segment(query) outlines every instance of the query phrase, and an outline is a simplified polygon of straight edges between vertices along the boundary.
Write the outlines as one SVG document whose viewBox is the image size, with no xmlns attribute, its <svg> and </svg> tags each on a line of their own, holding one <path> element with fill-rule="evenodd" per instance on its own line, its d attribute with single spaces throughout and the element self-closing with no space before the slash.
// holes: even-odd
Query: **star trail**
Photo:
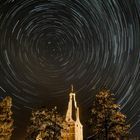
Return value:
<svg viewBox="0 0 140 140">
<path fill-rule="evenodd" d="M 56 0 L 1 0 L 0 3 L 0 92 L 1 98 L 8 94 L 13 98 L 14 108 L 17 112 L 23 110 L 29 110 L 34 106 L 46 104 L 57 104 L 61 106 L 66 105 L 68 94 L 70 90 L 70 85 L 73 84 L 80 104 L 86 111 L 90 106 L 94 98 L 96 91 L 104 87 L 108 88 L 114 93 L 118 103 L 121 104 L 121 110 L 127 114 L 128 120 L 131 124 L 131 132 L 138 133 L 140 122 L 140 71 L 140 0 Z M 15 119 L 20 120 L 21 115 Z"/>
</svg>

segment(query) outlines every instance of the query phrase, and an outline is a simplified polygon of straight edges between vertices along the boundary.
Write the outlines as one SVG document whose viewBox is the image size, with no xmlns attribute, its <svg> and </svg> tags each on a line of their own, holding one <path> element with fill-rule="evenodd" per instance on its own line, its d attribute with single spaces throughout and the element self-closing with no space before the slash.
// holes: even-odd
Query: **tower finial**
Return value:
<svg viewBox="0 0 140 140">
<path fill-rule="evenodd" d="M 73 87 L 73 83 L 71 86 L 71 92 L 73 93 L 74 92 Z"/>
</svg>

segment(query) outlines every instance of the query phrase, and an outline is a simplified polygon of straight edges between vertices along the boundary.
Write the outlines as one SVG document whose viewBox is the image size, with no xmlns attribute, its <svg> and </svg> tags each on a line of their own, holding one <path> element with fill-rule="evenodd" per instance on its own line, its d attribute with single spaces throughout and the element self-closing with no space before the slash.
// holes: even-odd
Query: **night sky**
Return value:
<svg viewBox="0 0 140 140">
<path fill-rule="evenodd" d="M 92 103 L 95 96 L 96 92 L 102 88 L 110 89 L 115 95 L 117 103 L 121 104 L 121 111 L 127 115 L 129 123 L 131 123 L 131 129 L 132 135 L 140 135 L 139 130 L 140 132 L 140 0 L 0 0 L 0 97 L 2 98 L 9 94 L 13 99 L 13 107 L 15 122 L 14 126 L 15 130 L 14 134 L 16 138 L 13 140 L 22 140 L 21 136 L 25 133 L 25 130 L 31 109 L 35 107 L 44 105 L 48 107 L 56 105 L 62 112 L 66 111 L 68 99 L 68 95 L 70 91 L 70 85 L 73 84 L 76 92 L 78 103 L 81 109 L 82 122 L 84 123 L 88 110 Z"/>
</svg>

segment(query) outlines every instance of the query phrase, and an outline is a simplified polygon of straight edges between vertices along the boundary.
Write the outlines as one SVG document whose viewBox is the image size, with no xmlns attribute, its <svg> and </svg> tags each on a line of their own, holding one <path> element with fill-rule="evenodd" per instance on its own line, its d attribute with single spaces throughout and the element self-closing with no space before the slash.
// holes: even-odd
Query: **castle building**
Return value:
<svg viewBox="0 0 140 140">
<path fill-rule="evenodd" d="M 71 91 L 69 95 L 68 109 L 67 109 L 65 121 L 66 123 L 65 133 L 63 135 L 63 140 L 83 140 L 83 127 L 80 121 L 79 108 L 77 105 L 77 104 L 74 91 L 73 90 L 73 85 L 71 88 Z"/>
</svg>

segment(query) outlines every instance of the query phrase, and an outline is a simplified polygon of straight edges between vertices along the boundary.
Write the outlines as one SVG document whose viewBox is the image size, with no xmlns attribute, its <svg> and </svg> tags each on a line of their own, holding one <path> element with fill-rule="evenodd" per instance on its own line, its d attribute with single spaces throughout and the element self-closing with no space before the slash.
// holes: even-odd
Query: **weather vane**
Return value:
<svg viewBox="0 0 140 140">
<path fill-rule="evenodd" d="M 72 83 L 71 88 L 71 92 L 73 93 L 74 92 L 73 85 Z"/>
</svg>

